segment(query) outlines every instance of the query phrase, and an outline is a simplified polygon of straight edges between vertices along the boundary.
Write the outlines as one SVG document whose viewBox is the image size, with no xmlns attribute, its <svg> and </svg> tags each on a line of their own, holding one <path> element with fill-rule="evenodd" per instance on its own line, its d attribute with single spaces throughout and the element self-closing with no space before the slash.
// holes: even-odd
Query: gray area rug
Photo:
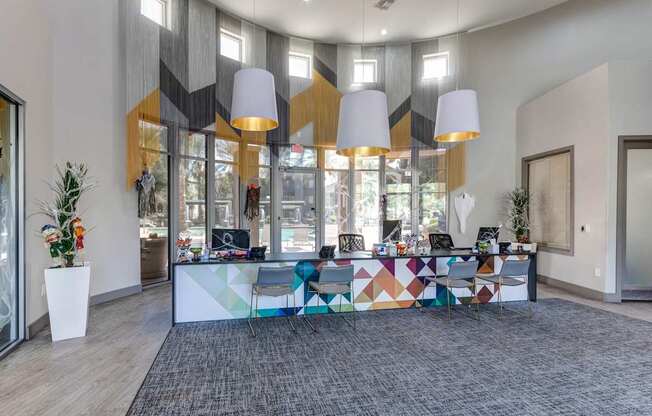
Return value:
<svg viewBox="0 0 652 416">
<path fill-rule="evenodd" d="M 413 309 L 358 313 L 356 331 L 334 315 L 317 318 L 321 332 L 315 333 L 300 322 L 294 335 L 283 318 L 259 320 L 256 339 L 250 336 L 246 321 L 225 321 L 176 325 L 170 332 L 129 411 L 132 415 L 652 415 L 652 324 L 558 299 L 538 301 L 532 321 L 508 312 L 504 320 L 497 320 L 495 305 L 483 307 L 480 322 L 458 313 L 448 322 L 443 308 L 430 309 L 425 314 Z"/>
</svg>

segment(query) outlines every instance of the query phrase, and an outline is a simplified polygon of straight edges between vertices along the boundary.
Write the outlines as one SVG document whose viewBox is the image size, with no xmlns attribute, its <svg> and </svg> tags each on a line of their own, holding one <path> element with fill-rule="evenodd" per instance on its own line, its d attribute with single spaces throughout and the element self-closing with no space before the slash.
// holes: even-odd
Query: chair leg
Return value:
<svg viewBox="0 0 652 416">
<path fill-rule="evenodd" d="M 317 328 L 314 326 L 308 317 L 307 308 L 307 304 L 304 304 L 304 308 L 303 321 L 311 328 L 313 332 L 318 332 Z M 309 293 L 311 292 L 309 291 L 308 291 Z M 305 303 L 305 298 L 304 301 Z"/>
<path fill-rule="evenodd" d="M 475 278 L 474 279 L 474 297 L 476 304 L 476 315 L 478 322 L 480 319 L 480 301 L 478 297 L 477 284 L 477 282 Z"/>
<path fill-rule="evenodd" d="M 498 319 L 502 319 L 503 310 L 502 301 L 502 279 L 499 279 L 498 288 L 498 300 L 499 312 Z"/>
<path fill-rule="evenodd" d="M 425 302 L 425 292 L 428 286 L 428 281 L 424 276 L 424 283 L 421 296 L 421 304 L 419 308 L 420 312 L 424 312 Z"/>
<path fill-rule="evenodd" d="M 350 293 L 352 308 L 352 313 L 353 327 L 355 330 L 356 326 L 356 313 L 354 299 L 353 288 L 351 284 L 351 289 Z"/>
<path fill-rule="evenodd" d="M 296 333 L 297 331 L 292 321 L 290 316 L 288 314 L 287 319 L 289 324 L 292 330 L 292 331 Z M 286 310 L 290 309 L 289 308 L 289 294 L 287 294 L 286 297 Z"/>
<path fill-rule="evenodd" d="M 253 337 L 257 337 L 253 326 L 252 317 L 253 304 L 254 290 L 252 285 L 252 289 L 250 301 L 250 311 L 248 321 L 248 325 L 252 334 Z M 257 307 L 256 309 L 256 314 L 257 312 Z M 256 297 L 257 299 L 257 294 Z"/>
<path fill-rule="evenodd" d="M 447 279 L 447 283 L 445 287 L 446 289 L 447 308 L 448 310 L 448 319 L 450 322 L 451 318 L 451 306 L 450 301 L 449 284 L 448 277 Z"/>
</svg>

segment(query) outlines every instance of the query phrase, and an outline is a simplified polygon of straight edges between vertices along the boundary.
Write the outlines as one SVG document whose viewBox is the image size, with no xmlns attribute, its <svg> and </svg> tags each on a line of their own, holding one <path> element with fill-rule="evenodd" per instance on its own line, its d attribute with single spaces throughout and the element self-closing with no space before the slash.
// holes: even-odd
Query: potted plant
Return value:
<svg viewBox="0 0 652 416">
<path fill-rule="evenodd" d="M 49 186 L 55 194 L 54 202 L 39 201 L 40 212 L 51 220 L 41 228 L 41 234 L 53 260 L 53 266 L 45 270 L 45 279 L 51 332 L 53 341 L 85 336 L 87 326 L 90 289 L 90 264 L 76 263 L 75 259 L 80 255 L 84 247 L 83 240 L 86 231 L 77 213 L 77 205 L 82 195 L 94 186 L 89 180 L 87 167 L 83 164 L 67 162 L 63 169 L 57 166 L 57 176 L 54 183 Z"/>
<path fill-rule="evenodd" d="M 529 244 L 529 232 L 530 228 L 528 210 L 529 212 L 530 197 L 529 193 L 524 188 L 517 188 L 507 193 L 506 197 L 507 203 L 507 217 L 510 231 L 513 232 L 518 243 L 523 244 Z"/>
</svg>

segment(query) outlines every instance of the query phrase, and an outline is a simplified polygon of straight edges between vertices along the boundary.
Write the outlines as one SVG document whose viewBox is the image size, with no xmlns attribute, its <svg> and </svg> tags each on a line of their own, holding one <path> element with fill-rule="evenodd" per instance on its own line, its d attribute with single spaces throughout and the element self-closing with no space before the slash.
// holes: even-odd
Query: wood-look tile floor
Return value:
<svg viewBox="0 0 652 416">
<path fill-rule="evenodd" d="M 21 345 L 0 362 L 0 414 L 16 416 L 57 415 L 125 415 L 164 340 L 171 325 L 171 285 L 149 288 L 140 294 L 92 307 L 87 337 L 63 341 L 52 344 L 49 330 L 43 330 L 37 336 Z"/>
<path fill-rule="evenodd" d="M 29 415 L 124 415 L 128 409 L 164 340 L 170 326 L 171 306 L 171 289 L 169 285 L 150 288 L 141 294 L 92 307 L 88 337 L 51 344 L 49 331 L 44 330 L 33 339 L 23 344 L 0 363 L 0 414 L 16 416 Z M 539 285 L 539 297 L 558 297 L 628 316 L 652 322 L 652 303 L 634 302 L 619 304 L 609 304 L 580 298 L 551 287 Z"/>
</svg>

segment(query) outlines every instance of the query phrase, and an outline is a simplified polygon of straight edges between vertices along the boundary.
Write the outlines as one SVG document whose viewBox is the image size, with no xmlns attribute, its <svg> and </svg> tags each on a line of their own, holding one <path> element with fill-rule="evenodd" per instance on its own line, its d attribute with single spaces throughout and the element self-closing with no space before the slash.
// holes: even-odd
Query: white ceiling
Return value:
<svg viewBox="0 0 652 416">
<path fill-rule="evenodd" d="M 390 42 L 432 38 L 457 32 L 457 0 L 396 0 L 389 10 L 384 11 L 374 7 L 376 0 L 256 0 L 256 23 L 278 32 L 290 35 L 328 42 L 359 43 L 362 39 L 362 18 L 363 4 L 366 16 L 365 31 L 365 41 L 372 43 Z M 529 15 L 564 2 L 565 0 L 461 0 L 460 9 L 460 29 L 467 30 L 497 24 Z M 222 9 L 249 20 L 253 17 L 253 0 L 210 0 Z M 388 30 L 386 35 L 381 34 L 382 29 Z"/>
</svg>

